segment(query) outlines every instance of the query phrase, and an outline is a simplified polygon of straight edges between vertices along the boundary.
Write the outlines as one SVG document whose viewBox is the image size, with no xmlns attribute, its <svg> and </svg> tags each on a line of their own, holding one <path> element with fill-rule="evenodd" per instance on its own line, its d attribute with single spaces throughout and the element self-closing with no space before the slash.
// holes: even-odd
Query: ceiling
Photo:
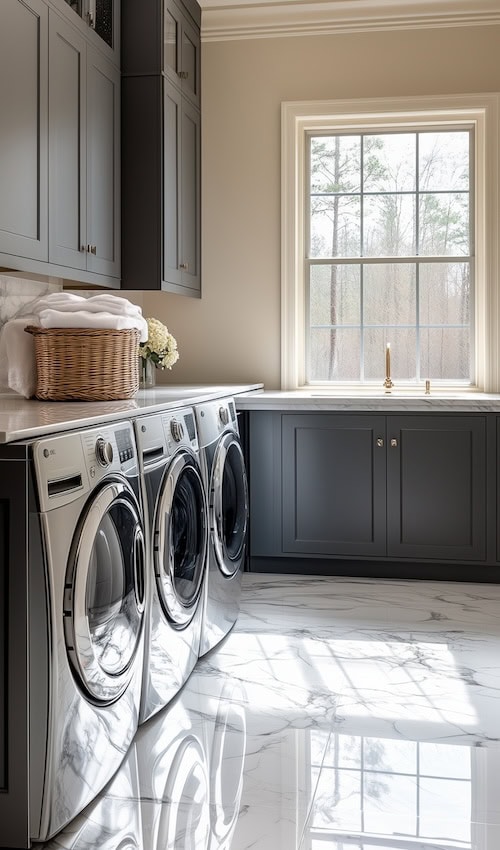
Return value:
<svg viewBox="0 0 500 850">
<path fill-rule="evenodd" d="M 402 29 L 450 26 L 490 25 L 500 23 L 500 0 L 200 0 L 202 11 L 202 40 L 209 41 L 284 36 L 329 34 L 373 30 Z"/>
</svg>

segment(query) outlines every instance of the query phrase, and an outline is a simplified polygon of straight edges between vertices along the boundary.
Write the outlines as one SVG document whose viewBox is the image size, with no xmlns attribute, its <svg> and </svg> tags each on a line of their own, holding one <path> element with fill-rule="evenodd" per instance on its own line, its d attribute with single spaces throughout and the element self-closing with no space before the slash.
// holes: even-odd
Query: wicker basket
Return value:
<svg viewBox="0 0 500 850">
<path fill-rule="evenodd" d="M 138 350 L 140 335 L 138 330 L 121 330 L 86 328 L 55 328 L 47 329 L 28 325 L 25 330 L 34 336 L 37 376 L 36 399 L 61 401 L 68 400 L 99 401 L 129 399 L 137 393 L 139 385 L 138 366 Z"/>
</svg>

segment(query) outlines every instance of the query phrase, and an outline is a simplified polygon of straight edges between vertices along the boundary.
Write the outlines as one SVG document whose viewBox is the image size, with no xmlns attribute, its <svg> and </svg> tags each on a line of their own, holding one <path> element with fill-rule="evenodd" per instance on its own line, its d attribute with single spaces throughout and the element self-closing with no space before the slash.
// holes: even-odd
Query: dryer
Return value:
<svg viewBox="0 0 500 850">
<path fill-rule="evenodd" d="M 135 422 L 136 435 L 142 479 L 144 512 L 146 525 L 147 577 L 147 609 L 144 674 L 140 714 L 140 722 L 145 721 L 169 702 L 185 683 L 198 659 L 202 619 L 202 590 L 205 571 L 208 533 L 206 496 L 202 476 L 194 412 L 191 407 L 142 417 Z"/>
<path fill-rule="evenodd" d="M 248 487 L 244 459 L 240 439 L 234 400 L 229 397 L 196 405 L 195 410 L 204 479 L 208 500 L 209 536 L 206 579 L 203 596 L 203 621 L 200 645 L 200 656 L 205 654 L 219 643 L 232 628 L 239 614 L 241 590 L 241 581 L 244 564 L 248 523 Z"/>
<path fill-rule="evenodd" d="M 27 498 L 29 511 L 28 538 L 25 545 L 27 564 L 28 647 L 27 658 L 29 722 L 28 773 L 29 785 L 14 798 L 7 814 L 2 812 L 2 836 L 15 835 L 16 846 L 29 846 L 30 840 L 45 840 L 58 832 L 98 795 L 123 762 L 137 729 L 142 678 L 145 593 L 144 582 L 145 550 L 140 501 L 140 483 L 132 424 L 122 423 L 43 439 L 15 447 L 20 459 L 24 450 L 29 483 Z M 12 748 L 9 759 L 23 758 Z M 22 825 L 18 817 L 28 800 Z M 8 474 L 8 461 L 1 471 Z M 26 675 L 20 664 L 19 677 Z"/>
</svg>

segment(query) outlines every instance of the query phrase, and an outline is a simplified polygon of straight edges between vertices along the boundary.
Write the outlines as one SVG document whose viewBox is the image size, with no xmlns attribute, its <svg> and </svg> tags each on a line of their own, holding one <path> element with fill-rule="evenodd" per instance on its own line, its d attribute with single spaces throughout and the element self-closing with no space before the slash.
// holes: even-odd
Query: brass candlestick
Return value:
<svg viewBox="0 0 500 850">
<path fill-rule="evenodd" d="M 391 366 L 390 343 L 386 343 L 386 353 L 385 370 L 386 374 L 385 379 L 383 384 L 385 393 L 390 394 L 394 384 L 391 378 Z"/>
</svg>

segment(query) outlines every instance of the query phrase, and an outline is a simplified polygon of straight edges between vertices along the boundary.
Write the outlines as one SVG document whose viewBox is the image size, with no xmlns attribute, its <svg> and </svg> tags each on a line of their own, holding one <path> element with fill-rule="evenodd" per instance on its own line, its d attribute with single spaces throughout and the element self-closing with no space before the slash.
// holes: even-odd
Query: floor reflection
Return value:
<svg viewBox="0 0 500 850">
<path fill-rule="evenodd" d="M 246 576 L 242 613 L 235 629 L 220 647 L 200 662 L 182 691 L 167 708 L 140 728 L 125 764 L 101 796 L 82 815 L 44 847 L 71 850 L 300 850 L 500 850 L 500 587 L 412 582 L 381 582 Z"/>
</svg>

